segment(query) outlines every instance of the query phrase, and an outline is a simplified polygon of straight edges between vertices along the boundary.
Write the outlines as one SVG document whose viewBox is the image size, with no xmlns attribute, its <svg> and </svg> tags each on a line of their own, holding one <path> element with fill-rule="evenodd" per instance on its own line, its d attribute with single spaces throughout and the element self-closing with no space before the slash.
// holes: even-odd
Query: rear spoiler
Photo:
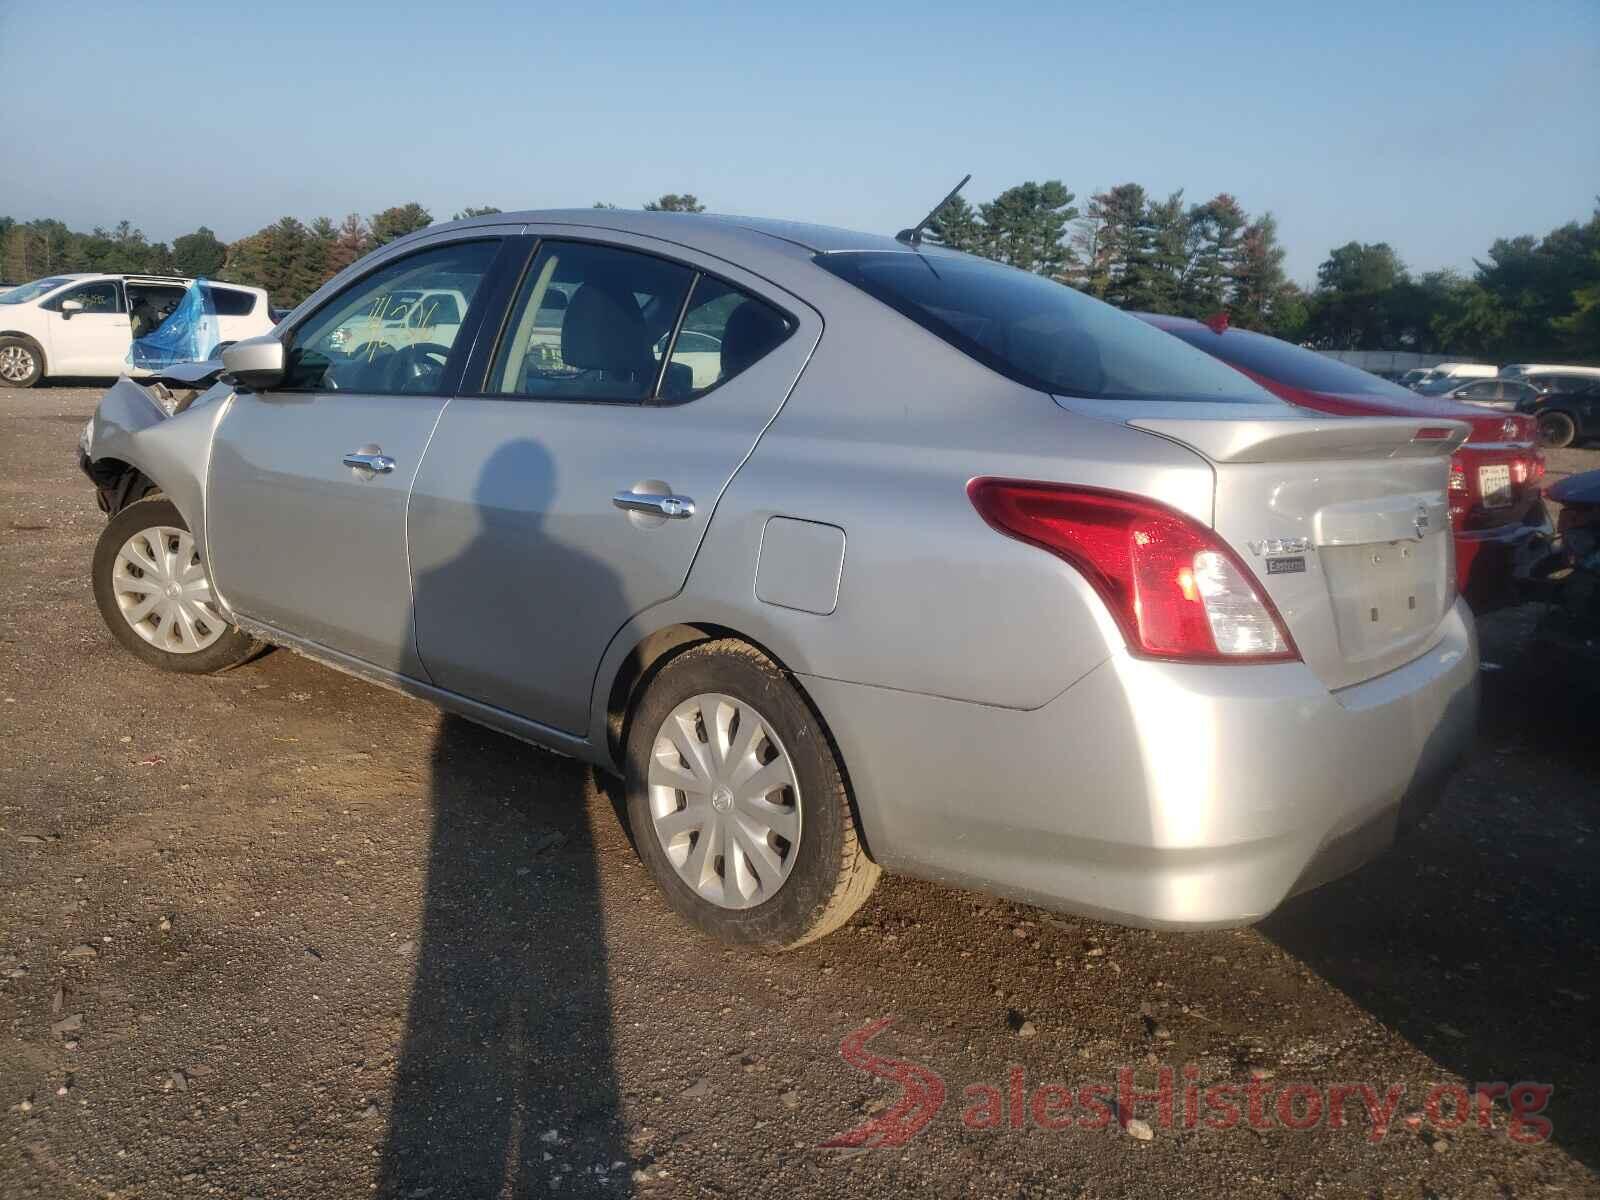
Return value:
<svg viewBox="0 0 1600 1200">
<path fill-rule="evenodd" d="M 1224 420 L 1172 417 L 1130 419 L 1127 424 L 1195 449 L 1215 463 L 1241 463 L 1428 457 L 1449 455 L 1467 439 L 1471 431 L 1466 423 L 1458 421 L 1392 417 L 1340 417 L 1323 420 L 1237 419 Z"/>
</svg>

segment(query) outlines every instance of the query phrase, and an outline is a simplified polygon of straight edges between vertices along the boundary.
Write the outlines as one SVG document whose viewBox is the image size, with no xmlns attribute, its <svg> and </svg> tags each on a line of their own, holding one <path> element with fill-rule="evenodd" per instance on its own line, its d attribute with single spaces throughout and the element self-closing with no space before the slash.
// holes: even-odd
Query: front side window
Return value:
<svg viewBox="0 0 1600 1200">
<path fill-rule="evenodd" d="M 0 304 L 21 304 L 37 299 L 62 286 L 70 281 L 65 277 L 47 277 L 24 284 L 0 293 Z"/>
<path fill-rule="evenodd" d="M 704 275 L 698 277 L 681 326 L 673 342 L 670 360 L 661 385 L 660 398 L 669 404 L 690 400 L 745 370 L 784 340 L 795 325 L 779 310 L 727 283 Z"/>
<path fill-rule="evenodd" d="M 619 248 L 586 243 L 544 241 L 525 275 L 484 388 L 488 394 L 546 399 L 643 403 L 655 387 L 665 343 L 681 312 L 695 272 L 680 264 Z"/>
<path fill-rule="evenodd" d="M 83 314 L 117 314 L 123 310 L 121 287 L 111 280 L 74 287 L 53 299 L 45 306 L 61 312 L 61 306 L 70 300 L 81 303 Z"/>
<path fill-rule="evenodd" d="M 292 334 L 283 390 L 308 391 L 341 390 L 377 394 L 436 394 L 440 389 L 466 313 L 500 246 L 498 239 L 454 243 L 426 250 L 395 260 L 346 288 L 299 325 Z"/>
<path fill-rule="evenodd" d="M 1054 394 L 1095 399 L 1134 400 L 1227 401 L 1276 405 L 1276 398 L 1235 371 L 1191 349 L 1164 332 L 1069 287 L 1037 275 L 977 259 L 912 252 L 849 252 L 823 253 L 814 259 L 819 266 L 873 296 L 976 361 L 1023 385 Z"/>
</svg>

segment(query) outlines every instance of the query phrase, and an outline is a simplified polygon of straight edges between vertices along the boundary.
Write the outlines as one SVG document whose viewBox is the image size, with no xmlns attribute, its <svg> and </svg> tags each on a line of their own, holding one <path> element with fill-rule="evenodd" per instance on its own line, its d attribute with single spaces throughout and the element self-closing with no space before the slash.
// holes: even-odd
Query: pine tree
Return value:
<svg viewBox="0 0 1600 1200">
<path fill-rule="evenodd" d="M 384 245 L 408 234 L 425 228 L 432 223 L 432 215 L 418 203 L 412 202 L 387 209 L 372 216 L 369 223 L 372 241 L 375 247 Z"/>
<path fill-rule="evenodd" d="M 652 201 L 648 201 L 643 205 L 644 211 L 700 213 L 705 211 L 705 205 L 701 203 L 695 195 L 687 193 L 683 194 L 667 193 Z"/>
<path fill-rule="evenodd" d="M 1068 224 L 1078 216 L 1078 209 L 1071 204 L 1075 197 L 1059 179 L 1042 183 L 1026 182 L 1008 189 L 980 207 L 984 232 L 982 253 L 1001 262 L 1032 272 L 1052 277 L 1066 274 L 1073 261 L 1073 250 L 1065 241 Z"/>
</svg>

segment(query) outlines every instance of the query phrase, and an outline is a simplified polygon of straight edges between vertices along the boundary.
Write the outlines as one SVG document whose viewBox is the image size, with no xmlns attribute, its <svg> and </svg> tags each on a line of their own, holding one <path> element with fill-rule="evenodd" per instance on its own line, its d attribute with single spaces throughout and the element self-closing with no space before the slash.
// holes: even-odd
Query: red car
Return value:
<svg viewBox="0 0 1600 1200">
<path fill-rule="evenodd" d="M 1546 464 L 1537 444 L 1535 419 L 1422 395 L 1328 357 L 1263 334 L 1228 327 L 1224 317 L 1205 321 L 1151 314 L 1135 315 L 1239 370 L 1291 404 L 1319 412 L 1340 415 L 1386 415 L 1444 418 L 1466 422 L 1473 432 L 1452 458 L 1449 488 L 1450 514 L 1455 534 L 1458 588 L 1478 612 L 1514 601 L 1513 570 L 1534 539 L 1551 528 L 1540 490 Z"/>
</svg>

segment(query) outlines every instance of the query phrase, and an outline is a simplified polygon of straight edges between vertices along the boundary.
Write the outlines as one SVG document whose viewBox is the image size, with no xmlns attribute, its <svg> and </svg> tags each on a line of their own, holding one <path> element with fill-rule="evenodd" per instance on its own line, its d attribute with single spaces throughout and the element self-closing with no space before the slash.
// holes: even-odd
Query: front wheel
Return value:
<svg viewBox="0 0 1600 1200">
<path fill-rule="evenodd" d="M 1547 448 L 1565 448 L 1571 445 L 1576 438 L 1577 431 L 1575 423 L 1570 415 L 1557 411 L 1540 413 L 1538 420 L 1538 440 L 1540 445 Z"/>
<path fill-rule="evenodd" d="M 43 357 L 38 347 L 29 339 L 18 337 L 0 337 L 0 385 L 22 388 L 31 387 L 42 378 L 44 369 Z"/>
<path fill-rule="evenodd" d="M 880 873 L 862 845 L 838 758 L 815 713 L 782 670 L 748 643 L 727 639 L 696 644 L 669 661 L 649 684 L 632 717 L 626 744 L 626 809 L 639 853 L 674 909 L 704 931 L 724 941 L 779 951 L 817 939 L 842 925 L 866 901 Z"/>
<path fill-rule="evenodd" d="M 151 666 L 184 673 L 211 673 L 239 664 L 259 648 L 259 643 L 227 623 L 211 589 L 209 575 L 181 514 L 170 501 L 157 495 L 126 506 L 109 521 L 97 542 L 92 565 L 92 587 L 101 615 L 114 637 L 133 655 Z"/>
</svg>

